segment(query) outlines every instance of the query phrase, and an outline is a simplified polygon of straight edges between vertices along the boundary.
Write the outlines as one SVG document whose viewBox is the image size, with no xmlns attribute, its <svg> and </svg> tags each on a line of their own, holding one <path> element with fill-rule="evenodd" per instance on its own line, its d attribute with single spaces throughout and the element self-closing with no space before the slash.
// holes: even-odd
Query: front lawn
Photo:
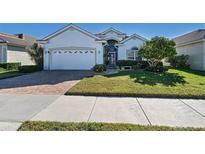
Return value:
<svg viewBox="0 0 205 154">
<path fill-rule="evenodd" d="M 167 73 L 163 74 L 159 74 L 151 72 L 143 71 L 127 71 L 118 73 L 118 74 L 106 76 L 95 76 L 90 78 L 86 78 L 70 89 L 66 94 L 69 95 L 83 95 L 106 96 L 136 96 L 159 97 L 175 97 L 198 98 L 205 98 L 205 72 L 201 71 L 183 70 L 170 69 Z"/>
<path fill-rule="evenodd" d="M 72 123 L 52 122 L 32 121 L 27 121 L 23 123 L 19 129 L 19 131 L 205 131 L 205 128 L 199 128 L 185 127 L 187 128 L 179 127 L 174 127 L 160 126 L 140 125 L 129 124 L 115 123 L 88 123 L 84 122 L 78 123 Z"/>
<path fill-rule="evenodd" d="M 18 72 L 20 71 L 14 70 L 7 70 L 0 68 L 0 79 L 2 79 L 14 77 L 19 76 L 25 74 L 23 73 Z"/>
</svg>

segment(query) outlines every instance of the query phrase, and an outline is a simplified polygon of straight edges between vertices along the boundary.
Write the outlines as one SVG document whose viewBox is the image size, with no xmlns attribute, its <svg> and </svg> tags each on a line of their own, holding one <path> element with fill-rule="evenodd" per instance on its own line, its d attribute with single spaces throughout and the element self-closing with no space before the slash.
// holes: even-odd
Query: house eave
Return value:
<svg viewBox="0 0 205 154">
<path fill-rule="evenodd" d="M 201 40 L 197 40 L 189 42 L 187 42 L 178 44 L 177 43 L 175 47 L 179 47 L 188 45 L 193 44 L 200 43 L 201 42 L 205 42 L 205 39 L 199 39 Z"/>
</svg>

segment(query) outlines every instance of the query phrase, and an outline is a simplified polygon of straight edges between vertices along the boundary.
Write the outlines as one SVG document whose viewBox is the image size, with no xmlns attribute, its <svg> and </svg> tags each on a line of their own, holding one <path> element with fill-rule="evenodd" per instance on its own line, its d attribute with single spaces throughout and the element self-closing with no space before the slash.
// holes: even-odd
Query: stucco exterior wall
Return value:
<svg viewBox="0 0 205 154">
<path fill-rule="evenodd" d="M 35 65 L 35 64 L 31 59 L 28 53 L 27 52 L 19 51 L 15 51 L 7 50 L 7 62 L 21 62 L 21 65 Z"/>
<path fill-rule="evenodd" d="M 129 50 L 133 47 L 137 47 L 140 48 L 144 43 L 145 42 L 140 39 L 131 39 L 129 40 L 123 44 L 119 46 L 118 51 L 118 60 L 126 60 L 127 58 L 127 50 Z"/>
<path fill-rule="evenodd" d="M 198 42 L 200 43 L 196 43 L 182 46 L 177 46 L 176 49 L 178 55 L 179 55 L 183 54 L 188 55 L 190 56 L 188 61 L 191 66 L 191 69 L 200 70 L 205 70 L 204 67 L 204 46 L 203 42 Z"/>
<path fill-rule="evenodd" d="M 49 55 L 48 51 L 54 48 L 57 48 L 76 47 L 95 48 L 96 52 L 96 63 L 98 64 L 102 64 L 103 62 L 103 47 L 101 43 L 96 42 L 95 38 L 93 38 L 73 28 L 71 28 L 56 36 L 52 38 L 47 42 L 49 43 L 44 44 L 44 69 L 47 70 L 49 69 Z M 80 64 L 80 61 L 79 62 Z"/>
</svg>

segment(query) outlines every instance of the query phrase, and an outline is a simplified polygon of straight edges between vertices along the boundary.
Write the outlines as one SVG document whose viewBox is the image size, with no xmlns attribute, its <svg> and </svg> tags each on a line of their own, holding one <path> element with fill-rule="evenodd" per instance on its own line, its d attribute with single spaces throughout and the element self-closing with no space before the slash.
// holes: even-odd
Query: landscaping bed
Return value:
<svg viewBox="0 0 205 154">
<path fill-rule="evenodd" d="M 27 121 L 23 123 L 19 129 L 19 131 L 205 131 L 205 128 L 199 128 L 185 127 L 187 128 L 179 127 L 174 127 L 160 126 L 140 125 L 129 124 L 115 123 L 85 123 L 87 122 L 76 123 L 70 122 L 72 123 L 55 122 L 51 122 L 33 121 Z"/>
<path fill-rule="evenodd" d="M 2 79 L 14 77 L 26 74 L 26 73 L 30 73 L 38 71 L 41 71 L 41 67 L 40 69 L 39 67 L 35 65 L 31 65 L 21 66 L 21 64 L 19 63 L 0 63 L 0 79 Z"/>
<path fill-rule="evenodd" d="M 139 96 L 148 97 L 167 97 L 176 98 L 174 97 L 183 98 L 205 98 L 205 72 L 201 71 L 195 71 L 187 69 L 179 70 L 175 69 L 171 69 L 167 72 L 162 74 L 145 71 L 140 70 L 136 71 L 127 71 L 112 75 L 102 76 L 100 75 L 89 78 L 84 79 L 69 90 L 65 95 L 83 95 L 104 96 L 132 96 L 141 97 Z"/>
<path fill-rule="evenodd" d="M 6 70 L 1 68 L 0 71 L 0 79 L 2 79 L 14 77 L 19 76 L 25 74 L 23 73 L 22 73 L 17 70 Z"/>
</svg>

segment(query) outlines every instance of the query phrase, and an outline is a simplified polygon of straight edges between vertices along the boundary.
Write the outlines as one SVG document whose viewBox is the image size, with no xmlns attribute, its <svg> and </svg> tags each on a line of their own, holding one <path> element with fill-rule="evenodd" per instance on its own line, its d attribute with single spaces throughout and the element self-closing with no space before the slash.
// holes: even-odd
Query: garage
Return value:
<svg viewBox="0 0 205 154">
<path fill-rule="evenodd" d="M 68 48 L 60 49 L 62 48 L 50 50 L 50 54 L 49 63 L 50 70 L 89 70 L 93 68 L 93 67 L 96 63 L 96 50 L 93 48 L 86 48 L 80 47 L 82 48 Z"/>
</svg>

